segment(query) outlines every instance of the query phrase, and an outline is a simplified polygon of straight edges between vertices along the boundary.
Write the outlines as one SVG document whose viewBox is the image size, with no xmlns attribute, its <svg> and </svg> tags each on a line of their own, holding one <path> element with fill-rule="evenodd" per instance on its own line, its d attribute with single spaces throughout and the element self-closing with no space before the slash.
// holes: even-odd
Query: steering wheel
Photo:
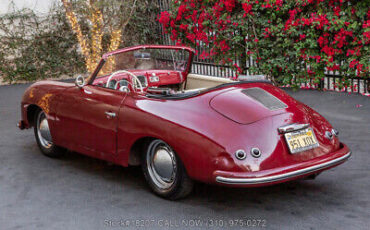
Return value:
<svg viewBox="0 0 370 230">
<path fill-rule="evenodd" d="M 130 75 L 131 77 L 131 78 L 135 79 L 136 83 L 137 82 L 141 92 L 143 92 L 143 88 L 141 83 L 139 79 L 138 79 L 136 75 L 128 71 L 124 70 L 120 70 L 118 71 L 117 71 L 111 74 L 111 75 L 108 79 L 106 85 L 106 87 L 108 87 L 110 82 L 115 75 L 122 73 L 126 73 Z M 136 91 L 136 87 L 132 87 L 134 88 L 132 89 Z"/>
</svg>

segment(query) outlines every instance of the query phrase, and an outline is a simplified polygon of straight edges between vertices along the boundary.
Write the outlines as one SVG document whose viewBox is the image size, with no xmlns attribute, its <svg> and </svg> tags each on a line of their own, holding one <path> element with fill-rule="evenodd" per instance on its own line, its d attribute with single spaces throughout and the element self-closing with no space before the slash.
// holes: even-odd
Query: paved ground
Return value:
<svg viewBox="0 0 370 230">
<path fill-rule="evenodd" d="M 139 228 L 143 224 L 158 228 L 163 226 L 167 228 L 183 228 L 201 225 L 203 229 L 210 226 L 223 226 L 237 225 L 240 219 L 257 219 L 269 229 L 368 229 L 370 221 L 370 97 L 336 93 L 309 91 L 289 92 L 296 98 L 311 106 L 325 116 L 340 132 L 341 140 L 349 145 L 354 154 L 350 161 L 336 168 L 321 174 L 315 181 L 298 181 L 270 187 L 251 189 L 232 189 L 198 184 L 194 193 L 186 199 L 176 202 L 167 201 L 157 197 L 149 191 L 139 168 L 126 168 L 110 165 L 104 162 L 72 153 L 60 160 L 49 159 L 41 155 L 36 145 L 32 130 L 19 131 L 15 125 L 20 116 L 19 103 L 23 92 L 28 85 L 0 86 L 0 229 L 125 229 L 127 224 L 132 228 Z"/>
</svg>

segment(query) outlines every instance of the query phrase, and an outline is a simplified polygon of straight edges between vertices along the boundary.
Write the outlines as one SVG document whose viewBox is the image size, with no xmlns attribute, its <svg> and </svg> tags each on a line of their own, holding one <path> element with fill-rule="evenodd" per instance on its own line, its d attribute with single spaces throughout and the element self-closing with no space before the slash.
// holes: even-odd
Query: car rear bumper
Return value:
<svg viewBox="0 0 370 230">
<path fill-rule="evenodd" d="M 324 170 L 334 167 L 344 162 L 351 156 L 351 152 L 347 146 L 341 143 L 341 148 L 335 152 L 331 153 L 329 157 L 324 156 L 317 159 L 313 159 L 307 162 L 300 163 L 291 167 L 287 168 L 280 168 L 272 170 L 254 172 L 242 173 L 237 173 L 223 172 L 217 171 L 214 173 L 216 182 L 223 184 L 239 187 L 250 187 L 263 186 L 273 184 L 280 183 L 304 177 L 314 174 L 319 173 Z"/>
</svg>

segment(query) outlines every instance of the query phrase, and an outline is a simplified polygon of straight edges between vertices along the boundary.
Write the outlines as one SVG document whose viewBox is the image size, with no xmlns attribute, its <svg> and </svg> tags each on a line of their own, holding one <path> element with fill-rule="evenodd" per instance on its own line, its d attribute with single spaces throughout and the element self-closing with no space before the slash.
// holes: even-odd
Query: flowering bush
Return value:
<svg viewBox="0 0 370 230">
<path fill-rule="evenodd" d="M 205 45 L 211 48 L 199 54 L 202 59 L 215 58 L 217 62 L 229 64 L 242 74 L 248 56 L 252 56 L 256 63 L 251 69 L 251 71 L 265 74 L 284 84 L 297 84 L 312 79 L 317 83 L 324 77 L 325 70 L 332 71 L 343 76 L 340 86 L 345 86 L 349 85 L 348 77 L 357 77 L 368 78 L 370 63 L 369 47 L 370 41 L 370 12 L 369 1 L 342 0 L 204 0 L 177 0 L 172 3 L 172 10 L 163 12 L 159 15 L 158 19 L 172 39 L 179 44 L 185 44 L 194 46 Z"/>
</svg>

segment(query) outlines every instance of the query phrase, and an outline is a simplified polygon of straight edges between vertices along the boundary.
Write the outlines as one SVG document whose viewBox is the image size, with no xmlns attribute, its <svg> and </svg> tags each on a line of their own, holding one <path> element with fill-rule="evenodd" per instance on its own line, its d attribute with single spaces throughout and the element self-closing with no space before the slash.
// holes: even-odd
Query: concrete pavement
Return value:
<svg viewBox="0 0 370 230">
<path fill-rule="evenodd" d="M 297 92 L 287 91 L 294 97 L 312 107 L 327 118 L 340 132 L 340 139 L 352 149 L 353 155 L 349 161 L 338 167 L 323 173 L 315 180 L 297 181 L 269 187 L 248 189 L 237 189 L 197 184 L 194 192 L 188 198 L 175 202 L 162 199 L 151 193 L 138 167 L 125 168 L 113 165 L 74 153 L 70 153 L 58 160 L 45 157 L 39 151 L 33 135 L 33 130 L 21 131 L 15 126 L 20 117 L 20 102 L 23 92 L 28 85 L 0 86 L 0 229 L 49 229 L 143 229 L 144 227 L 174 229 L 226 229 L 254 228 L 277 229 L 368 229 L 370 222 L 370 98 L 342 93 L 310 91 L 304 90 Z"/>
</svg>

